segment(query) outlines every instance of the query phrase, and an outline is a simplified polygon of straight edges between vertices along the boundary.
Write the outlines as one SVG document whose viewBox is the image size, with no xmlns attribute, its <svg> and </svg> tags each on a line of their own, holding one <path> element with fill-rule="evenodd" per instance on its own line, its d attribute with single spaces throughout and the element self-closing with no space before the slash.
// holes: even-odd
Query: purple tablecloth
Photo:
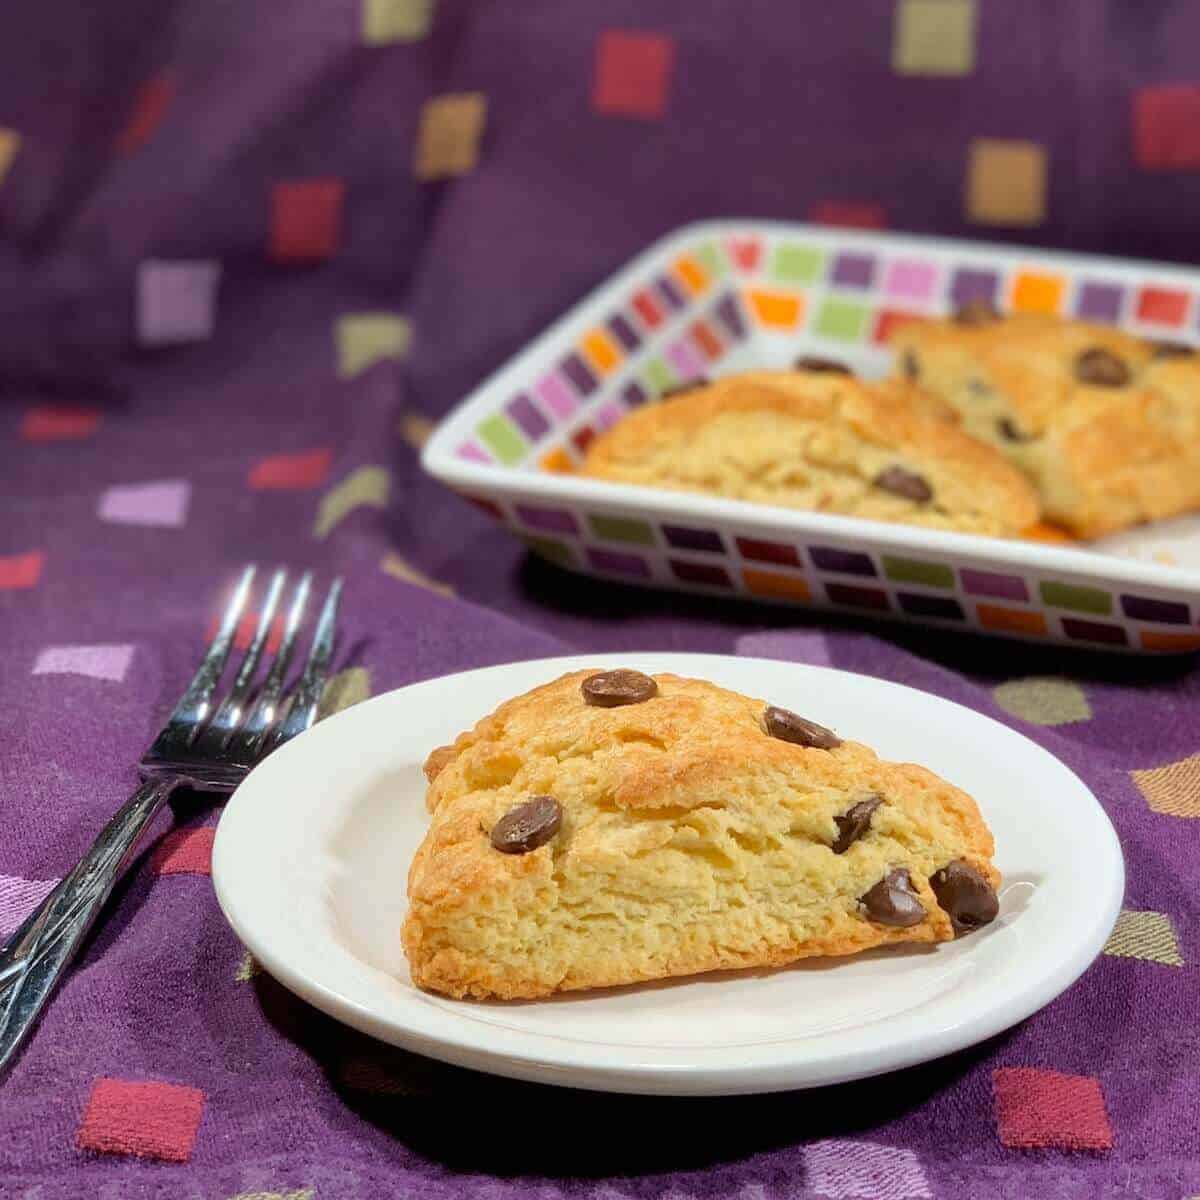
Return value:
<svg viewBox="0 0 1200 1200">
<path fill-rule="evenodd" d="M 887 1077 L 810 1093 L 692 1102 L 569 1094 L 485 1078 L 378 1046 L 307 1007 L 254 968 L 219 914 L 207 874 L 215 811 L 186 802 L 135 867 L 0 1094 L 0 1196 L 74 1197 L 594 1197 L 598 1200 L 1187 1197 L 1200 1192 L 1200 770 L 1194 662 L 1103 658 L 586 583 L 530 558 L 482 515 L 420 475 L 415 451 L 428 427 L 480 377 L 650 239 L 691 218 L 733 214 L 835 220 L 1200 261 L 1200 85 L 1195 67 L 1200 11 L 1184 0 L 861 0 L 853 4 L 536 0 L 297 0 L 293 3 L 40 0 L 0 20 L 0 938 L 72 863 L 134 784 L 132 765 L 188 676 L 224 585 L 249 560 L 346 574 L 345 630 L 329 707 L 440 673 L 528 657 L 590 650 L 691 649 L 827 663 L 928 689 L 1009 723 L 1060 756 L 1094 788 L 1118 829 L 1129 865 L 1126 909 L 1106 952 L 1069 992 L 1017 1028 L 967 1052 Z"/>
</svg>

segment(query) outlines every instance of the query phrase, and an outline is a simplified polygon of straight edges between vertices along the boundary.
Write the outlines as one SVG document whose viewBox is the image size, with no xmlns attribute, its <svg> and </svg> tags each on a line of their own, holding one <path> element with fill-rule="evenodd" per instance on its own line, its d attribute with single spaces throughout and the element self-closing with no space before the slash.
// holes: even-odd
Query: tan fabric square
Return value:
<svg viewBox="0 0 1200 1200">
<path fill-rule="evenodd" d="M 378 45 L 396 42 L 419 40 L 427 35 L 431 26 L 434 0 L 363 0 L 362 15 L 362 34 L 364 42 L 371 45 Z"/>
<path fill-rule="evenodd" d="M 478 162 L 480 142 L 485 124 L 487 101 L 483 93 L 459 93 L 435 97 L 425 103 L 421 111 L 414 165 L 415 175 L 422 180 L 431 180 L 465 174 L 474 169 Z"/>
<path fill-rule="evenodd" d="M 1045 147 L 1033 142 L 986 139 L 974 139 L 970 145 L 967 170 L 966 207 L 968 220 L 979 224 L 1010 226 L 1033 226 L 1042 222 L 1046 217 L 1048 161 Z"/>
<path fill-rule="evenodd" d="M 1122 910 L 1113 931 L 1104 948 L 1107 955 L 1140 959 L 1177 967 L 1183 965 L 1176 934 L 1167 915 L 1159 912 Z"/>
<path fill-rule="evenodd" d="M 1200 754 L 1154 769 L 1130 771 L 1131 777 L 1144 796 L 1149 807 L 1156 812 L 1186 818 L 1200 818 Z"/>
<path fill-rule="evenodd" d="M 421 587 L 447 597 L 451 597 L 455 594 L 453 588 L 432 578 L 394 552 L 388 552 L 381 561 L 380 568 L 385 573 L 412 585 Z"/>
<path fill-rule="evenodd" d="M 0 128 L 0 183 L 4 180 L 19 150 L 22 140 L 19 134 L 9 129 Z"/>
<path fill-rule="evenodd" d="M 892 65 L 897 74 L 928 76 L 965 76 L 973 70 L 975 61 L 976 0 L 899 0 L 894 21 Z"/>
<path fill-rule="evenodd" d="M 371 678 L 368 670 L 363 667 L 349 667 L 331 677 L 324 686 L 316 720 L 321 720 L 371 697 Z"/>
<path fill-rule="evenodd" d="M 1005 682 L 994 688 L 993 696 L 997 704 L 1006 711 L 1025 721 L 1038 725 L 1053 726 L 1089 720 L 1093 713 L 1083 688 L 1073 681 L 1058 677 L 1029 677 Z"/>
</svg>

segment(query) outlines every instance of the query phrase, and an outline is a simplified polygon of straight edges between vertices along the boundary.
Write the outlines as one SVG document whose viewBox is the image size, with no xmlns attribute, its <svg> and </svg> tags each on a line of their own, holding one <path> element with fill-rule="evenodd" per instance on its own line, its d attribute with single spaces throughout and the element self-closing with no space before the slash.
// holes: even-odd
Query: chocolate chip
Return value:
<svg viewBox="0 0 1200 1200">
<path fill-rule="evenodd" d="M 954 314 L 954 320 L 957 324 L 969 326 L 980 326 L 999 320 L 1000 315 L 991 302 L 982 298 L 974 298 L 964 303 L 957 308 Z"/>
<path fill-rule="evenodd" d="M 707 376 L 700 376 L 672 386 L 661 392 L 659 398 L 664 399 L 684 394 L 709 385 L 711 381 Z"/>
<path fill-rule="evenodd" d="M 1165 341 L 1157 341 L 1152 343 L 1153 349 L 1153 358 L 1157 360 L 1190 357 L 1196 355 L 1196 347 L 1182 343 Z"/>
<path fill-rule="evenodd" d="M 841 746 L 842 740 L 834 732 L 791 711 L 774 705 L 765 708 L 763 719 L 766 732 L 771 736 L 783 741 L 806 747 L 829 750 Z"/>
<path fill-rule="evenodd" d="M 796 359 L 794 365 L 796 369 L 817 373 L 828 373 L 852 376 L 853 372 L 847 365 L 836 360 L 815 356 L 805 356 Z"/>
<path fill-rule="evenodd" d="M 641 703 L 658 695 L 658 685 L 653 678 L 636 670 L 619 669 L 593 675 L 584 680 L 581 686 L 582 695 L 587 704 L 605 708 Z"/>
<path fill-rule="evenodd" d="M 969 932 L 991 922 L 998 915 L 999 905 L 996 892 L 985 877 L 974 867 L 962 860 L 954 860 L 931 876 L 929 882 L 939 904 L 949 915 L 955 931 L 959 933 Z"/>
<path fill-rule="evenodd" d="M 1009 442 L 1020 443 L 1033 440 L 1034 435 L 1022 432 L 1010 418 L 1002 417 L 997 422 L 997 427 L 1001 435 Z"/>
<path fill-rule="evenodd" d="M 905 351 L 902 357 L 901 362 L 902 371 L 906 378 L 910 380 L 917 380 L 920 376 L 920 367 L 916 357 L 911 351 Z"/>
<path fill-rule="evenodd" d="M 876 487 L 917 503 L 928 503 L 933 497 L 933 490 L 924 477 L 899 466 L 891 466 L 880 473 L 873 481 Z"/>
<path fill-rule="evenodd" d="M 551 796 L 537 796 L 512 808 L 493 826 L 490 836 L 491 845 L 498 851 L 508 854 L 526 854 L 547 843 L 558 833 L 561 826 L 562 814 L 561 805 Z"/>
<path fill-rule="evenodd" d="M 919 923 L 926 918 L 926 912 L 913 886 L 908 869 L 898 868 L 891 871 L 863 895 L 859 900 L 869 919 L 878 924 L 896 927 L 908 927 Z"/>
<path fill-rule="evenodd" d="M 1079 354 L 1075 362 L 1075 375 L 1080 382 L 1094 386 L 1115 387 L 1124 386 L 1130 382 L 1132 375 L 1129 367 L 1121 358 L 1106 349 L 1094 347 Z"/>
<path fill-rule="evenodd" d="M 834 818 L 839 832 L 831 848 L 835 854 L 842 854 L 869 830 L 874 812 L 883 802 L 881 796 L 873 795 L 856 803 L 844 814 Z"/>
</svg>

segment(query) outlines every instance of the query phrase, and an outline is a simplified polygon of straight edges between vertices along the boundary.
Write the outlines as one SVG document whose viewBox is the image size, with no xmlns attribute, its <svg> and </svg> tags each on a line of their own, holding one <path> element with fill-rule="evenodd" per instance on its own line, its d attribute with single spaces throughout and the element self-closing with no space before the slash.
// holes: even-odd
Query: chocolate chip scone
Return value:
<svg viewBox="0 0 1200 1200">
<path fill-rule="evenodd" d="M 881 761 L 872 751 L 794 713 L 701 681 L 669 675 L 580 671 L 509 701 L 426 762 L 432 824 L 412 863 L 403 940 L 414 981 L 423 988 L 461 998 L 525 998 L 724 969 L 773 966 L 816 955 L 846 955 L 881 945 L 941 942 L 990 922 L 997 912 L 993 840 L 972 798 L 922 767 Z"/>
<path fill-rule="evenodd" d="M 827 367 L 811 367 L 789 372 L 753 372 L 725 377 L 632 413 L 590 443 L 580 472 L 587 476 L 684 491 L 703 492 L 742 500 L 990 535 L 1017 536 L 1039 518 L 1036 498 L 1026 481 L 996 451 L 961 433 L 946 404 L 904 383 L 871 384 Z"/>
<path fill-rule="evenodd" d="M 1023 313 L 1002 318 L 984 305 L 972 305 L 950 320 L 903 324 L 892 337 L 900 373 L 936 393 L 957 410 L 968 433 L 993 445 L 1024 471 L 1037 488 L 1045 517 L 1082 538 L 1098 537 L 1142 522 L 1200 508 L 1200 358 L 1186 348 L 1153 344 L 1115 329 Z"/>
</svg>

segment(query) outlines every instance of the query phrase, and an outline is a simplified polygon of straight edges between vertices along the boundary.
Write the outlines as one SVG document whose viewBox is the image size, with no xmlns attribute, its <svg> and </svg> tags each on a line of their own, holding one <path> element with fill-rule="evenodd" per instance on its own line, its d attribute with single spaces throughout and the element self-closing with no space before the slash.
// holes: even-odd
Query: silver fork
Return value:
<svg viewBox="0 0 1200 1200">
<path fill-rule="evenodd" d="M 243 611 L 247 609 L 256 567 L 246 567 L 197 672 L 166 723 L 138 764 L 142 785 L 109 822 L 87 853 L 15 932 L 0 953 L 0 1073 L 10 1064 L 136 849 L 142 833 L 177 787 L 185 785 L 204 791 L 231 793 L 257 762 L 314 722 L 332 656 L 342 579 L 333 582 L 320 614 L 308 658 L 296 689 L 285 697 L 284 686 L 312 585 L 312 573 L 305 573 L 296 587 L 288 611 L 280 645 L 251 707 L 255 678 L 286 583 L 286 572 L 277 570 L 270 582 L 255 632 L 228 693 L 214 711 L 214 695 L 229 656 Z"/>
</svg>

